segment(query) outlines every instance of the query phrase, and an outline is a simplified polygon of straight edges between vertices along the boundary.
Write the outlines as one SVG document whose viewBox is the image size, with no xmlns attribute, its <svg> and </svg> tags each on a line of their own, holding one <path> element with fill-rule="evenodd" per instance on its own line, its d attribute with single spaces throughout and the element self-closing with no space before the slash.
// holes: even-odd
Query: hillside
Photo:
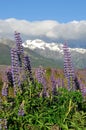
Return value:
<svg viewBox="0 0 86 130">
<path fill-rule="evenodd" d="M 56 61 L 52 59 L 48 58 L 46 58 L 29 49 L 27 48 L 26 47 L 25 51 L 29 56 L 31 60 L 32 67 L 39 67 L 37 66 L 41 65 L 45 67 L 49 66 L 50 67 L 57 67 L 62 68 L 62 61 L 60 60 Z M 10 65 L 11 64 L 10 49 L 11 49 L 8 45 L 2 44 L 0 44 L 0 65 Z"/>
<path fill-rule="evenodd" d="M 29 56 L 31 60 L 31 63 L 33 67 L 39 67 L 37 66 L 41 65 L 45 67 L 50 66 L 48 67 L 62 68 L 63 66 L 63 51 L 62 46 L 63 46 L 62 44 L 54 43 L 47 43 L 39 39 L 35 39 L 37 40 L 28 40 L 23 43 L 23 46 L 25 51 Z M 0 39 L 0 64 L 3 65 L 10 65 L 11 60 L 10 55 L 10 49 L 15 46 L 15 42 L 9 39 Z M 86 68 L 86 49 L 78 48 L 69 48 L 71 53 L 73 63 L 75 68 L 80 68 L 78 69 Z"/>
<path fill-rule="evenodd" d="M 10 65 L 11 61 L 10 54 L 10 47 L 8 45 L 0 44 L 0 65 Z"/>
</svg>

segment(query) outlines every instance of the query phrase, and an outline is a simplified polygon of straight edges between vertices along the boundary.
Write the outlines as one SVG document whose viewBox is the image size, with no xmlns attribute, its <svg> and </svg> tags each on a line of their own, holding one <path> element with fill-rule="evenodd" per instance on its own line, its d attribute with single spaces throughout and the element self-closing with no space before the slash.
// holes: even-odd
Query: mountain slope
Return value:
<svg viewBox="0 0 86 130">
<path fill-rule="evenodd" d="M 25 51 L 29 56 L 31 60 L 31 63 L 33 67 L 39 67 L 37 66 L 41 65 L 45 67 L 52 67 L 59 68 L 63 68 L 63 60 L 62 59 L 56 60 L 49 58 L 43 57 L 42 55 L 38 54 L 32 50 L 31 50 L 27 48 L 25 48 Z"/>
<path fill-rule="evenodd" d="M 41 65 L 45 67 L 57 67 L 62 68 L 63 66 L 61 65 L 63 65 L 61 60 L 57 61 L 53 60 L 49 58 L 46 58 L 29 49 L 27 48 L 25 48 L 25 54 L 26 52 L 29 56 L 31 60 L 31 63 L 32 67 L 39 67 L 37 66 Z M 11 49 L 8 45 L 2 44 L 0 42 L 0 65 L 10 65 L 11 64 L 10 49 Z"/>
<path fill-rule="evenodd" d="M 41 40 L 37 39 L 35 40 L 28 40 L 24 43 L 23 44 L 24 47 L 27 48 L 31 49 L 32 50 L 38 54 L 46 58 L 49 58 L 56 61 L 61 61 L 62 65 L 63 63 L 63 46 L 62 44 L 52 43 L 47 43 Z M 69 48 L 71 52 L 73 63 L 75 67 L 80 68 L 85 68 L 86 66 L 86 49 L 78 48 Z"/>
<path fill-rule="evenodd" d="M 0 65 L 9 65 L 11 63 L 10 52 L 10 47 L 8 45 L 0 44 Z"/>
<path fill-rule="evenodd" d="M 31 63 L 33 67 L 38 67 L 40 65 L 47 67 L 50 66 L 48 67 L 53 67 L 62 68 L 63 66 L 63 48 L 62 50 L 63 45 L 62 44 L 52 43 L 47 43 L 41 40 L 37 39 L 35 40 L 28 40 L 23 43 L 24 48 L 25 52 L 26 53 L 28 54 L 31 60 Z M 5 39 L 3 40 L 4 39 L 0 40 L 0 64 L 6 65 L 10 65 L 11 63 L 10 53 L 10 49 L 15 46 L 15 42 L 10 40 Z M 86 68 L 86 49 L 78 48 L 70 48 L 71 53 L 74 66 L 78 68 Z"/>
</svg>

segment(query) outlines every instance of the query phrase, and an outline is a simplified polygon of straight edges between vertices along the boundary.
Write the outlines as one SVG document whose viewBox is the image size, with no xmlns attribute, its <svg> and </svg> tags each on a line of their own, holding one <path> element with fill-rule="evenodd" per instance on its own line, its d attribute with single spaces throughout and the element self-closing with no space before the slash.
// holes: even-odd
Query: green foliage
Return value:
<svg viewBox="0 0 86 130">
<path fill-rule="evenodd" d="M 40 96 L 39 96 L 42 90 L 42 86 L 36 82 L 34 84 L 28 83 L 30 84 L 24 83 L 22 87 L 23 89 L 23 91 L 18 91 L 16 96 L 15 98 L 11 97 L 6 97 L 8 98 L 3 97 L 2 108 L 1 107 L 2 111 L 0 117 L 0 118 L 5 119 L 7 119 L 8 124 L 8 130 L 31 130 L 54 130 L 54 128 L 58 130 L 62 129 L 63 130 L 74 130 L 72 129 L 81 130 L 79 129 L 84 130 L 86 129 L 85 121 L 86 123 L 86 112 L 83 112 L 83 99 L 81 93 L 78 91 L 68 91 L 67 89 L 63 88 L 59 88 L 58 91 L 58 95 L 56 96 L 52 96 L 43 98 Z M 24 107 L 24 116 L 19 116 L 18 113 L 21 103 Z M 81 103 L 81 107 L 79 109 L 79 106 Z"/>
<path fill-rule="evenodd" d="M 86 123 L 85 125 L 86 119 L 86 112 L 85 114 L 82 110 L 81 112 L 75 112 L 75 114 L 73 115 L 70 123 L 72 128 L 75 128 L 77 130 L 85 130 L 86 128 Z"/>
</svg>

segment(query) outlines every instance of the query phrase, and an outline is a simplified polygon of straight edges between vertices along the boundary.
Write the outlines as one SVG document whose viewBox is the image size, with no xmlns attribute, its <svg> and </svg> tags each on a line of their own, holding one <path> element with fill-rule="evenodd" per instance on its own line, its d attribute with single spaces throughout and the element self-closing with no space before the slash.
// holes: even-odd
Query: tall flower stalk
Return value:
<svg viewBox="0 0 86 130">
<path fill-rule="evenodd" d="M 13 86 L 13 81 L 11 68 L 9 68 L 6 70 L 6 74 L 8 82 L 9 85 Z"/>
<path fill-rule="evenodd" d="M 14 90 L 15 92 L 13 93 L 16 93 L 16 89 L 18 89 L 15 87 L 20 86 L 21 83 L 19 75 L 19 70 L 18 57 L 17 52 L 15 48 L 14 48 L 12 49 L 11 50 L 11 64 L 12 74 L 13 80 Z"/>
<path fill-rule="evenodd" d="M 38 82 L 42 84 L 43 88 L 42 95 L 44 97 L 48 97 L 49 95 L 47 91 L 47 84 L 45 76 L 45 71 L 41 65 L 40 67 L 36 69 L 35 74 L 36 72 L 36 78 L 38 81 Z"/>
<path fill-rule="evenodd" d="M 25 55 L 27 56 L 24 56 L 24 67 L 26 74 L 26 76 L 29 76 L 29 80 L 32 82 L 34 82 L 32 74 L 31 64 L 29 56 Z"/>
<path fill-rule="evenodd" d="M 8 86 L 3 86 L 2 89 L 2 96 L 8 96 Z"/>
<path fill-rule="evenodd" d="M 72 62 L 71 54 L 67 45 L 68 44 L 64 44 L 63 48 L 64 56 L 64 72 L 65 76 L 68 80 L 68 89 L 70 90 L 71 89 L 75 89 L 75 85 L 74 87 L 75 83 L 74 85 L 75 74 Z"/>
<path fill-rule="evenodd" d="M 40 84 L 41 82 L 42 84 L 42 79 L 45 73 L 45 72 L 42 66 L 38 67 L 40 68 L 37 68 L 35 72 L 36 78 Z"/>
<path fill-rule="evenodd" d="M 25 68 L 24 63 L 24 49 L 22 45 L 22 40 L 20 36 L 20 33 L 19 33 L 15 31 L 15 35 L 16 49 L 18 58 L 19 70 L 21 72 L 19 72 L 21 76 L 21 82 L 23 82 L 25 78 L 26 77 L 24 73 L 25 73 L 24 70 L 24 66 Z"/>
<path fill-rule="evenodd" d="M 24 50 L 22 44 L 22 40 L 20 36 L 20 33 L 16 32 L 15 33 L 15 37 L 16 45 L 16 49 L 18 57 L 19 63 L 19 65 L 21 68 L 23 63 L 22 62 L 24 54 Z"/>
<path fill-rule="evenodd" d="M 54 77 L 53 71 L 51 77 L 52 89 L 52 93 L 53 95 L 57 95 L 57 87 L 56 89 L 57 85 L 57 82 L 55 78 Z"/>
<path fill-rule="evenodd" d="M 46 78 L 44 77 L 42 77 L 42 82 L 41 82 L 43 86 L 42 98 L 43 97 L 48 97 L 49 95 L 47 91 L 47 87 Z"/>
<path fill-rule="evenodd" d="M 16 89 L 17 86 L 20 87 L 22 83 L 24 80 L 23 80 L 25 76 L 24 69 L 24 50 L 22 44 L 22 40 L 20 36 L 20 33 L 16 32 L 15 33 L 15 37 L 16 47 L 11 49 L 11 66 L 12 72 L 13 84 L 15 93 L 14 91 L 15 94 L 17 90 L 16 91 L 17 87 Z"/>
</svg>

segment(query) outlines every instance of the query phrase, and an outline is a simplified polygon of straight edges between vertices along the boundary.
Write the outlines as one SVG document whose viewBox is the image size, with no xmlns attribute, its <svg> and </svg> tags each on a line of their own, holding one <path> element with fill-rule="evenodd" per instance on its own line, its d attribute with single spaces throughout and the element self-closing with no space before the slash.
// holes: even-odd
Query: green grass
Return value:
<svg viewBox="0 0 86 130">
<path fill-rule="evenodd" d="M 58 94 L 57 96 L 52 95 L 50 92 L 49 96 L 50 95 L 49 97 L 42 98 L 44 97 L 39 97 L 39 94 L 42 90 L 42 86 L 36 82 L 34 83 L 36 84 L 30 84 L 24 83 L 23 86 L 23 91 L 18 91 L 17 95 L 14 98 L 11 94 L 7 97 L 2 97 L 3 101 L 2 104 L 2 108 L 0 118 L 5 119 L 7 119 L 8 123 L 8 130 L 31 130 L 50 130 L 54 129 L 63 130 L 85 130 L 86 128 L 86 109 L 84 109 L 85 102 L 84 104 L 83 99 L 83 98 L 81 93 L 78 91 L 68 91 L 68 90 L 64 88 L 60 88 L 57 90 Z M 24 116 L 18 116 L 18 111 L 20 108 L 21 104 L 22 104 L 24 112 Z M 10 91 L 13 92 L 11 87 Z M 4 121 L 3 119 L 2 121 Z"/>
</svg>

